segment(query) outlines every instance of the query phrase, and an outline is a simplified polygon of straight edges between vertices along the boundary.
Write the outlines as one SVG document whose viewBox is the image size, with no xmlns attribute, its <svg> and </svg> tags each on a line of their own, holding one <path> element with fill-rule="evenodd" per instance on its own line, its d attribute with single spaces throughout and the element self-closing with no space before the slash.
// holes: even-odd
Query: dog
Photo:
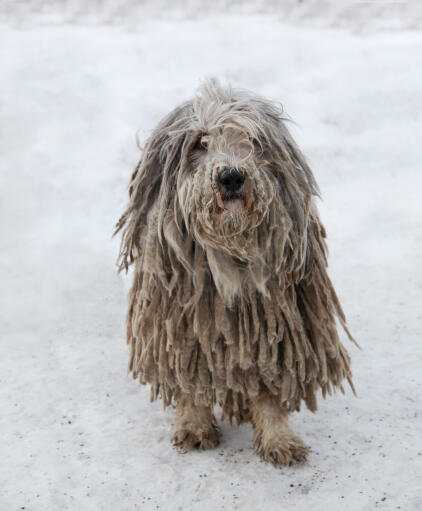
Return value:
<svg viewBox="0 0 422 511">
<path fill-rule="evenodd" d="M 122 236 L 118 264 L 120 270 L 134 267 L 127 317 L 127 339 L 130 349 L 129 372 L 143 384 L 151 384 L 151 401 L 161 397 L 165 407 L 175 402 L 176 412 L 173 442 L 183 450 L 216 447 L 220 433 L 212 409 L 217 403 L 222 407 L 222 419 L 253 423 L 255 450 L 263 459 L 277 465 L 289 465 L 307 460 L 308 447 L 288 426 L 288 413 L 299 411 L 302 400 L 312 412 L 317 409 L 316 394 L 320 388 L 324 397 L 348 381 L 354 393 L 349 356 L 337 334 L 336 317 L 351 339 L 343 311 L 327 273 L 326 234 L 314 202 L 320 192 L 312 172 L 288 130 L 282 108 L 277 104 L 244 90 L 237 90 L 209 79 L 200 86 L 194 99 L 175 108 L 158 125 L 148 139 L 129 185 L 129 203 L 115 228 Z"/>
</svg>

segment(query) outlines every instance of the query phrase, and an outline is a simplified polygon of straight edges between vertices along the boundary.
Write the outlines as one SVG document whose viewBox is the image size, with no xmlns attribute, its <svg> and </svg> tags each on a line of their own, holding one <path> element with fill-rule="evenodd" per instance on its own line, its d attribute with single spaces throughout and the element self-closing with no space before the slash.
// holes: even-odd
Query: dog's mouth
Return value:
<svg viewBox="0 0 422 511">
<path fill-rule="evenodd" d="M 221 197 L 224 203 L 227 203 L 233 201 L 240 200 L 244 201 L 246 199 L 245 198 L 244 194 L 236 192 L 225 192 L 227 193 L 223 193 Z"/>
<path fill-rule="evenodd" d="M 216 195 L 215 212 L 219 215 L 232 213 L 233 214 L 237 213 L 243 216 L 247 216 L 253 212 L 253 194 L 251 189 L 247 189 L 239 192 L 228 192 L 230 191 L 221 192 Z"/>
<path fill-rule="evenodd" d="M 224 206 L 223 211 L 234 212 L 239 212 L 244 210 L 246 206 L 246 198 L 243 193 L 233 192 L 226 192 L 221 195 L 222 202 Z"/>
</svg>

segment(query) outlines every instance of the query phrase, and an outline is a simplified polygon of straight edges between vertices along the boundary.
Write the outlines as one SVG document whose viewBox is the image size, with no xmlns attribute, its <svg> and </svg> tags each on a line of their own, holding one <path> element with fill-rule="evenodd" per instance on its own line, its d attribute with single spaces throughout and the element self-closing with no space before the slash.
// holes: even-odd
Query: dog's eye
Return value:
<svg viewBox="0 0 422 511">
<path fill-rule="evenodd" d="M 263 147 L 259 140 L 254 138 L 251 138 L 250 141 L 253 146 L 255 152 L 259 154 L 261 154 L 263 151 Z"/>
<path fill-rule="evenodd" d="M 208 143 L 206 139 L 207 136 L 206 133 L 201 133 L 197 138 L 195 143 L 193 149 L 201 151 L 206 151 L 208 147 Z"/>
</svg>

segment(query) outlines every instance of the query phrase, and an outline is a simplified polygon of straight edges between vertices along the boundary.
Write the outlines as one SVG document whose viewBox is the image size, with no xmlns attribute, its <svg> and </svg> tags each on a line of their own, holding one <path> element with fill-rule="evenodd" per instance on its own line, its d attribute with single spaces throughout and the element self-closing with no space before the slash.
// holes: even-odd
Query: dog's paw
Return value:
<svg viewBox="0 0 422 511">
<path fill-rule="evenodd" d="M 266 444 L 260 444 L 256 446 L 256 453 L 264 460 L 278 466 L 290 466 L 294 464 L 305 463 L 309 452 L 309 450 L 299 437 L 293 436 L 283 437 L 277 441 Z"/>
<path fill-rule="evenodd" d="M 184 452 L 187 452 L 196 449 L 211 449 L 217 447 L 219 444 L 219 431 L 217 426 L 213 425 L 210 429 L 205 431 L 199 430 L 194 432 L 186 429 L 180 429 L 175 432 L 172 441 L 174 445 Z"/>
</svg>

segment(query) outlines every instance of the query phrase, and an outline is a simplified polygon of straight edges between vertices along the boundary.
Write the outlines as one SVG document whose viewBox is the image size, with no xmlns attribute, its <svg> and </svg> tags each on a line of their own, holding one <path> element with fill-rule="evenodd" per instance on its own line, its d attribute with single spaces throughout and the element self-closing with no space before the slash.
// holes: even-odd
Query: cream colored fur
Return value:
<svg viewBox="0 0 422 511">
<path fill-rule="evenodd" d="M 288 424 L 288 411 L 279 405 L 277 400 L 267 395 L 263 395 L 252 403 L 252 422 L 254 429 L 254 443 L 256 451 L 263 459 L 277 465 L 290 465 L 296 463 L 304 462 L 309 451 L 301 439 L 294 435 Z"/>
</svg>

